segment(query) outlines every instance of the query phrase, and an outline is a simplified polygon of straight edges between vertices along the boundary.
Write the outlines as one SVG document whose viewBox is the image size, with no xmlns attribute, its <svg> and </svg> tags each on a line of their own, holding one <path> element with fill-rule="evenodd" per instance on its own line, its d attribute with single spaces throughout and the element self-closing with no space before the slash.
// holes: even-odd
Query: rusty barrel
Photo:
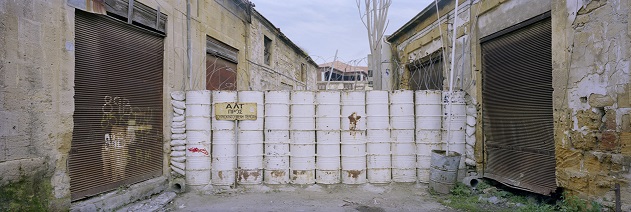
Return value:
<svg viewBox="0 0 631 212">
<path fill-rule="evenodd" d="M 429 187 L 438 193 L 447 194 L 455 185 L 457 177 L 459 164 L 460 164 L 461 154 L 457 152 L 450 152 L 449 155 L 446 155 L 446 151 L 442 150 L 432 150 L 430 166 L 430 176 Z"/>
<path fill-rule="evenodd" d="M 264 136 L 263 132 L 264 128 L 264 93 L 260 91 L 238 91 L 238 99 L 240 103 L 256 103 L 257 116 L 256 120 L 244 120 L 238 121 L 237 152 L 237 183 L 242 185 L 255 184 L 262 184 L 263 174 Z"/>
</svg>

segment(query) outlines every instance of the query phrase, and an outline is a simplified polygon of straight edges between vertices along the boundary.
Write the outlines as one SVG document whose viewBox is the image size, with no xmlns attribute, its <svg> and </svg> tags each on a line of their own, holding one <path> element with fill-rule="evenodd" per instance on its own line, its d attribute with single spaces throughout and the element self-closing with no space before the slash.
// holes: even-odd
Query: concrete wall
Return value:
<svg viewBox="0 0 631 212">
<path fill-rule="evenodd" d="M 26 210 L 41 208 L 48 208 L 54 211 L 67 210 L 70 206 L 70 193 L 67 161 L 72 139 L 74 104 L 74 38 L 75 4 L 68 0 L 22 0 L 18 1 L 0 1 L 0 173 L 0 193 L 7 195 L 0 197 L 0 209 Z M 253 29 L 268 30 L 259 23 L 250 25 L 238 12 L 238 7 L 230 6 L 230 0 L 191 1 L 193 58 L 193 82 L 189 87 L 202 90 L 205 86 L 205 57 L 206 37 L 210 36 L 239 50 L 238 59 L 238 90 L 262 89 L 251 85 L 253 80 L 269 80 L 283 78 L 277 73 L 261 75 L 256 78 L 247 73 L 261 74 L 248 61 L 258 53 L 248 51 L 249 31 Z M 135 0 L 154 9 L 160 7 L 160 11 L 169 17 L 164 41 L 164 119 L 164 174 L 168 176 L 169 143 L 172 112 L 169 94 L 173 91 L 188 90 L 186 48 L 186 1 L 174 0 Z M 279 41 L 275 46 L 279 61 L 283 61 L 283 71 L 293 79 L 301 63 L 305 63 L 309 74 L 304 88 L 315 90 L 316 64 Z M 296 89 L 300 83 L 292 82 Z M 18 191 L 21 196 L 10 195 Z"/>
<path fill-rule="evenodd" d="M 614 198 L 613 185 L 620 182 L 622 195 L 623 211 L 631 211 L 631 187 L 629 183 L 631 179 L 631 146 L 629 69 L 630 53 L 629 10 L 631 6 L 628 1 L 611 0 L 607 1 L 570 1 L 562 0 L 553 2 L 552 18 L 553 30 L 553 75 L 557 172 L 558 185 L 582 197 L 601 201 L 611 207 Z"/>
</svg>

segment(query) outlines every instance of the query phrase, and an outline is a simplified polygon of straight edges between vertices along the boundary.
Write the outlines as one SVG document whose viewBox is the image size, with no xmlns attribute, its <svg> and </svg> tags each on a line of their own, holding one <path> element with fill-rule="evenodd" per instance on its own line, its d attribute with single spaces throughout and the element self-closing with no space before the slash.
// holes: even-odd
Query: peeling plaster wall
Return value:
<svg viewBox="0 0 631 212">
<path fill-rule="evenodd" d="M 586 198 L 595 199 L 608 206 L 613 206 L 614 193 L 612 189 L 615 183 L 621 183 L 623 211 L 631 210 L 631 192 L 631 175 L 629 171 L 631 167 L 631 136 L 630 117 L 631 113 L 629 83 L 630 77 L 629 68 L 631 41 L 629 30 L 629 2 L 624 0 L 578 1 L 561 0 L 553 2 L 553 73 L 555 124 L 555 135 L 557 159 L 557 184 L 571 192 Z"/>
<path fill-rule="evenodd" d="M 454 80 L 454 89 L 461 89 L 467 92 L 467 114 L 468 118 L 467 137 L 467 142 L 474 149 L 467 149 L 467 163 L 471 165 L 475 164 L 477 173 L 483 173 L 484 158 L 482 142 L 484 138 L 482 127 L 482 113 L 481 109 L 482 93 L 482 63 L 480 39 L 487 36 L 551 10 L 551 0 L 532 0 L 528 1 L 512 0 L 470 0 L 460 2 L 456 35 L 456 50 Z M 405 65 L 424 57 L 443 48 L 445 60 L 443 89 L 449 89 L 448 81 L 452 48 L 453 20 L 455 0 L 444 0 L 439 3 L 440 21 L 436 15 L 435 5 L 428 7 L 427 14 L 423 14 L 424 19 L 417 20 L 414 25 L 409 27 L 394 39 L 390 39 L 393 51 L 397 57 L 393 58 L 394 66 L 401 76 L 399 79 L 400 87 L 404 89 L 410 89 L 408 83 L 410 74 Z M 442 31 L 443 38 L 441 42 L 440 36 Z"/>
</svg>

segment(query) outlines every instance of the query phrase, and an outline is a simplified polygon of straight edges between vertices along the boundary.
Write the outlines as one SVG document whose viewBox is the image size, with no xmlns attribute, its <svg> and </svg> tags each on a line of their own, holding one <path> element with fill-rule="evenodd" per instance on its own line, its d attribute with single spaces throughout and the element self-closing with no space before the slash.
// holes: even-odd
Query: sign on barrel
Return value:
<svg viewBox="0 0 631 212">
<path fill-rule="evenodd" d="M 257 120 L 257 103 L 227 102 L 225 103 L 215 103 L 215 116 L 217 120 Z"/>
</svg>

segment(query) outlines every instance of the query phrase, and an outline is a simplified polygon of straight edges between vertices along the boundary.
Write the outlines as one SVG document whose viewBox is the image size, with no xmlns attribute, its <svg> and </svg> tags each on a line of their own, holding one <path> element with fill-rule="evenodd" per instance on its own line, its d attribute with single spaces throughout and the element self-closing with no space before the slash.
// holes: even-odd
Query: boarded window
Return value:
<svg viewBox="0 0 631 212">
<path fill-rule="evenodd" d="M 211 37 L 207 37 L 206 72 L 206 90 L 237 90 L 237 64 L 238 50 Z"/>
</svg>

